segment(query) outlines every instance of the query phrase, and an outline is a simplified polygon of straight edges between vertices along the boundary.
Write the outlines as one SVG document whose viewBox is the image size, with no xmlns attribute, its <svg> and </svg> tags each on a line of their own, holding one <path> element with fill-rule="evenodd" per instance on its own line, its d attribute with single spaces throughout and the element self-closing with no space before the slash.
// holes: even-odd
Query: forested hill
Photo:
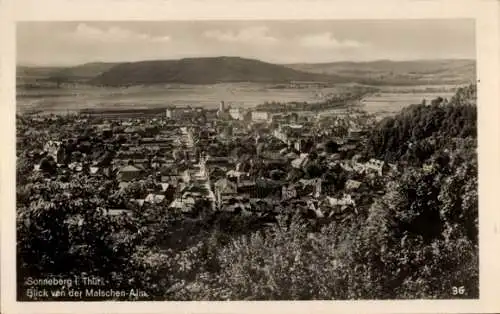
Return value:
<svg viewBox="0 0 500 314">
<path fill-rule="evenodd" d="M 438 98 L 434 100 L 429 104 L 424 103 L 407 107 L 398 115 L 382 120 L 375 128 L 370 137 L 365 151 L 367 155 L 391 162 L 402 161 L 412 164 L 420 165 L 426 160 L 437 150 L 448 146 L 457 138 L 477 138 L 476 84 L 459 89 L 455 95 L 449 100 Z"/>
<path fill-rule="evenodd" d="M 213 58 L 189 58 L 177 60 L 146 61 L 120 64 L 99 75 L 90 81 L 91 84 L 113 86 L 171 83 L 200 84 L 208 84 L 232 82 L 251 82 L 270 83 L 296 81 L 345 82 L 347 78 L 341 78 L 337 76 L 303 72 L 278 65 L 255 60 L 236 57 L 217 57 Z"/>
</svg>

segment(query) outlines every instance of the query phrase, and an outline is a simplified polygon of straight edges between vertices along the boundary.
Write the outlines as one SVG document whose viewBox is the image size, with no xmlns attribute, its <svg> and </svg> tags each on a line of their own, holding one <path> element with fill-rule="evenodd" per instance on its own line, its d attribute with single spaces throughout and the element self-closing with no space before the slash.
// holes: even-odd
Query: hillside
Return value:
<svg viewBox="0 0 500 314">
<path fill-rule="evenodd" d="M 348 62 L 287 64 L 286 66 L 292 69 L 306 72 L 351 77 L 357 81 L 369 80 L 381 84 L 385 83 L 390 84 L 410 84 L 449 83 L 453 84 L 458 83 L 469 83 L 475 80 L 476 64 L 474 60 L 457 59 L 455 60 L 426 60 L 404 61 L 394 61 L 384 60 L 365 62 Z"/>
<path fill-rule="evenodd" d="M 16 76 L 18 79 L 41 78 L 46 78 L 52 75 L 57 72 L 66 69 L 63 67 L 46 67 L 24 66 L 18 66 L 16 69 Z"/>
<path fill-rule="evenodd" d="M 107 71 L 119 63 L 112 63 L 96 62 L 94 63 L 88 63 L 72 67 L 60 69 L 57 71 L 53 71 L 49 76 L 49 80 L 58 80 L 58 79 L 75 81 L 73 80 L 88 80 L 93 78 Z"/>
<path fill-rule="evenodd" d="M 392 162 L 403 161 L 421 166 L 435 150 L 445 148 L 457 138 L 477 138 L 477 111 L 476 102 L 477 88 L 475 84 L 467 87 L 459 88 L 454 96 L 449 101 L 439 98 L 431 101 L 431 105 L 425 104 L 413 105 L 404 109 L 397 115 L 393 117 L 388 117 L 378 123 L 373 130 L 365 147 L 365 153 L 371 157 L 382 159 Z"/>
<path fill-rule="evenodd" d="M 209 84 L 231 82 L 245 82 L 274 83 L 294 81 L 314 81 L 337 82 L 345 82 L 346 78 L 340 78 L 336 76 L 302 72 L 279 65 L 267 63 L 256 60 L 233 57 L 217 57 L 215 58 L 189 58 L 178 60 L 148 61 L 119 64 L 91 80 L 90 84 L 112 86 L 170 83 L 199 84 Z"/>
</svg>

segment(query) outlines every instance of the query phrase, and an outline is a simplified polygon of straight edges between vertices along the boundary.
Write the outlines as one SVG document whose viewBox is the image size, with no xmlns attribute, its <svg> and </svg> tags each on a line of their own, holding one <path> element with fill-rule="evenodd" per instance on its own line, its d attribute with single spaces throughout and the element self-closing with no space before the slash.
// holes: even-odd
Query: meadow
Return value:
<svg viewBox="0 0 500 314">
<path fill-rule="evenodd" d="M 334 87 L 322 88 L 311 87 L 298 89 L 290 88 L 274 88 L 270 85 L 251 83 L 227 83 L 225 84 L 201 85 L 183 85 L 179 84 L 140 86 L 136 86 L 125 88 L 93 87 L 82 85 L 45 88 L 41 89 L 28 89 L 18 88 L 17 95 L 17 111 L 21 113 L 34 110 L 49 113 L 55 113 L 74 112 L 79 110 L 98 107 L 105 109 L 117 108 L 164 107 L 170 105 L 186 105 L 199 106 L 207 108 L 216 108 L 221 100 L 234 107 L 250 108 L 266 102 L 315 102 L 325 98 L 332 94 L 339 93 L 351 87 L 340 84 Z M 444 97 L 451 96 L 454 90 L 453 86 L 431 86 L 433 91 L 429 92 L 429 87 L 420 87 L 416 86 L 403 88 L 386 86 L 381 88 L 378 92 L 363 99 L 364 109 L 370 112 L 390 113 L 397 112 L 404 107 L 412 104 L 419 103 L 424 99 L 428 101 L 439 96 Z"/>
<path fill-rule="evenodd" d="M 439 97 L 447 98 L 449 99 L 453 94 L 453 92 L 416 92 L 412 93 L 402 92 L 380 92 L 364 98 L 361 102 L 365 111 L 372 113 L 391 114 L 398 112 L 405 107 L 414 104 L 418 104 L 425 100 L 428 104 L 432 100 Z"/>
</svg>

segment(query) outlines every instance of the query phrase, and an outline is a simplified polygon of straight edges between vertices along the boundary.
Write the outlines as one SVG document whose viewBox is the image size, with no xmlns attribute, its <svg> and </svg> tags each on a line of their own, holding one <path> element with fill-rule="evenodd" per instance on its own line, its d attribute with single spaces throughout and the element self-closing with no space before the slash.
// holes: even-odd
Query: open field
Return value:
<svg viewBox="0 0 500 314">
<path fill-rule="evenodd" d="M 325 88 L 316 88 L 312 87 L 297 89 L 290 88 L 276 89 L 270 85 L 253 83 L 229 83 L 225 84 L 203 85 L 183 85 L 179 84 L 140 86 L 125 88 L 110 88 L 82 86 L 55 88 L 31 89 L 18 89 L 17 98 L 17 108 L 18 112 L 38 110 L 49 113 L 57 113 L 70 112 L 97 107 L 105 109 L 118 108 L 163 107 L 169 105 L 184 105 L 201 106 L 207 108 L 215 108 L 221 100 L 235 107 L 253 107 L 262 103 L 275 101 L 280 102 L 316 102 L 331 94 L 339 93 L 346 90 L 350 86 L 340 84 L 335 87 Z M 439 96 L 444 97 L 450 97 L 453 93 L 456 86 L 444 85 L 442 86 L 430 86 L 394 87 L 388 86 L 380 87 L 378 92 L 367 97 L 362 101 L 364 109 L 370 112 L 390 113 L 398 111 L 405 106 L 418 103 L 425 99 L 429 101 Z"/>
<path fill-rule="evenodd" d="M 104 88 L 83 86 L 74 88 L 18 90 L 17 101 L 17 111 L 42 110 L 48 112 L 64 112 L 97 107 L 109 109 L 118 107 L 123 108 L 132 107 L 136 108 L 144 106 L 150 107 L 172 105 L 186 105 L 201 106 L 207 108 L 215 108 L 221 100 L 235 107 L 252 107 L 267 101 L 291 102 L 316 101 L 320 100 L 321 94 L 326 95 L 337 92 L 342 87 L 336 88 L 273 89 L 263 84 L 232 84 L 198 85 L 141 86 L 126 88 Z"/>
<path fill-rule="evenodd" d="M 367 97 L 362 100 L 363 109 L 371 113 L 386 113 L 388 114 L 397 112 L 407 106 L 421 103 L 425 99 L 427 103 L 438 97 L 449 98 L 455 93 L 451 92 L 437 92 L 431 93 L 427 92 L 417 93 L 413 93 L 381 92 Z"/>
</svg>

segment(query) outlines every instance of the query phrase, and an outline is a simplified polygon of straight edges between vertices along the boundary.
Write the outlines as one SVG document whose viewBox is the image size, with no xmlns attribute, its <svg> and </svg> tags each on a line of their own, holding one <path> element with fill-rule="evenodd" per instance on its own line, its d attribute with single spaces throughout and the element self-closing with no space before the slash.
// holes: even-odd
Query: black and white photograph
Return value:
<svg viewBox="0 0 500 314">
<path fill-rule="evenodd" d="M 476 73 L 476 24 L 474 19 L 439 19 L 207 20 L 160 21 L 17 21 L 16 26 L 16 301 L 233 301 L 479 299 L 478 80 Z"/>
</svg>

